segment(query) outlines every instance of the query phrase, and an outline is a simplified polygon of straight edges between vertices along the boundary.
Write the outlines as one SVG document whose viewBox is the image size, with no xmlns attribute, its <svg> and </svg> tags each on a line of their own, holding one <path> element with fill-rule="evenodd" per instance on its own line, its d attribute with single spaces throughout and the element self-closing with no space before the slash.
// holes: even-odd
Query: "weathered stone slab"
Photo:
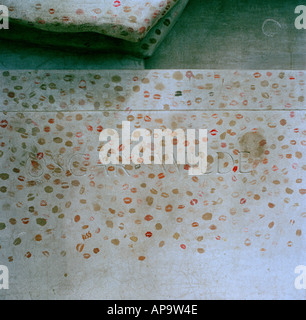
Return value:
<svg viewBox="0 0 306 320">
<path fill-rule="evenodd" d="M 86 111 L 107 110 L 124 110 L 128 108 L 134 110 L 204 110 L 283 110 L 292 111 L 305 108 L 305 71 L 251 71 L 245 70 L 239 71 L 225 70 L 221 71 L 185 70 L 137 70 L 133 71 L 125 70 L 108 70 L 96 71 L 46 71 L 3 71 L 0 83 L 3 92 L 1 101 L 3 110 L 12 111 L 43 111 L 54 110 L 59 111 L 82 110 Z"/>
<path fill-rule="evenodd" d="M 9 266 L 11 281 L 9 291 L 5 292 L 6 297 L 133 299 L 159 299 L 290 298 L 305 299 L 305 292 L 294 288 L 296 266 L 305 263 L 305 171 L 304 150 L 306 145 L 304 93 L 305 75 L 301 72 L 283 71 L 260 71 L 261 79 L 256 72 L 243 72 L 192 70 L 193 77 L 186 77 L 186 71 L 153 71 L 146 74 L 137 71 L 77 72 L 27 72 L 16 74 L 12 71 L 1 74 L 2 113 L 0 123 L 0 263 Z M 101 165 L 98 160 L 100 131 L 110 128 L 120 131 L 122 121 L 129 121 L 132 128 L 208 129 L 208 170 L 204 176 L 188 176 L 185 165 Z M 214 106 L 208 102 L 212 98 L 219 102 Z M 157 92 L 161 93 L 160 99 L 153 99 Z M 189 107 L 186 101 L 191 100 L 194 104 Z M 144 98 L 145 91 L 149 92 L 149 97 Z M 251 102 L 242 106 L 245 99 Z M 203 101 L 195 103 L 200 96 Z M 227 102 L 220 108 L 221 101 Z"/>
<path fill-rule="evenodd" d="M 179 1 L 177 0 L 169 0 L 165 1 L 157 0 L 153 0 L 144 2 L 137 0 L 122 0 L 118 1 L 102 0 L 85 0 L 81 1 L 73 0 L 60 1 L 56 0 L 40 3 L 35 0 L 30 0 L 25 2 L 13 0 L 5 0 L 1 3 L 9 8 L 10 14 L 10 18 L 17 22 L 26 23 L 41 29 L 60 32 L 62 31 L 69 32 L 94 31 L 110 36 L 136 42 L 144 38 L 148 32 L 158 21 L 163 16 Z"/>
<path fill-rule="evenodd" d="M 125 53 L 142 58 L 147 58 L 153 55 L 155 51 L 168 34 L 181 15 L 189 0 L 181 0 L 177 5 L 163 16 L 159 20 L 148 32 L 144 38 L 137 42 L 132 42 L 127 40 L 111 37 L 103 34 L 95 33 L 93 34 L 83 33 L 79 31 L 71 37 L 71 33 L 65 32 L 52 32 L 18 24 L 11 23 L 9 30 L 3 30 L 0 34 L 0 38 L 25 42 L 41 45 L 52 45 L 52 46 L 75 50 L 76 48 L 81 51 L 83 49 L 102 52 L 117 52 Z M 94 55 L 91 51 L 90 56 Z M 110 62 L 110 68 L 112 65 Z"/>
</svg>

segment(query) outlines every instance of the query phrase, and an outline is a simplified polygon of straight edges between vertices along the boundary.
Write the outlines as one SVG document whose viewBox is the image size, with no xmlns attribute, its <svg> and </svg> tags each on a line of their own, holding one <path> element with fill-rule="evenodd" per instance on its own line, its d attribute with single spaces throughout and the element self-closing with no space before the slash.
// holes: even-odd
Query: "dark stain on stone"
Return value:
<svg viewBox="0 0 306 320">
<path fill-rule="evenodd" d="M 240 149 L 241 152 L 249 152 L 251 158 L 262 158 L 263 154 L 266 149 L 266 145 L 267 143 L 265 137 L 261 134 L 257 132 L 248 132 L 245 134 L 239 139 Z"/>
</svg>

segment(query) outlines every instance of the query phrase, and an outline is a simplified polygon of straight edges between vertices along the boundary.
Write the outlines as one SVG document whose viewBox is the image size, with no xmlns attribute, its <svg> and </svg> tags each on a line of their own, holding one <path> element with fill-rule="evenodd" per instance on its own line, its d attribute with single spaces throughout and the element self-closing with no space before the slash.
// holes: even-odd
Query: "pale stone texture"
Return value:
<svg viewBox="0 0 306 320">
<path fill-rule="evenodd" d="M 82 27 L 75 23 L 75 34 L 68 33 L 60 27 L 51 31 L 36 29 L 30 26 L 20 25 L 12 22 L 9 29 L 0 33 L 0 38 L 17 41 L 25 44 L 25 46 L 32 44 L 47 46 L 57 48 L 61 47 L 67 51 L 66 55 L 76 50 L 81 54 L 85 50 L 93 50 L 92 55 L 103 52 L 116 54 L 123 53 L 140 58 L 147 58 L 153 55 L 153 54 L 174 26 L 181 15 L 189 0 L 181 0 L 173 9 L 168 12 L 147 32 L 145 37 L 136 42 L 132 42 L 128 40 L 113 37 L 95 32 L 97 27 L 93 27 L 85 35 L 82 31 Z M 123 66 L 126 59 L 127 64 L 125 69 L 134 69 L 128 65 L 130 57 L 126 57 L 121 59 Z M 104 69 L 110 68 L 114 69 L 114 60 L 110 60 Z M 104 61 L 109 57 L 105 56 Z"/>
<path fill-rule="evenodd" d="M 10 271 L 10 290 L 0 292 L 1 298 L 71 299 L 305 299 L 305 290 L 296 290 L 294 286 L 296 265 L 306 265 L 305 242 L 305 167 L 304 163 L 305 133 L 305 71 L 262 70 L 257 71 L 187 70 L 114 71 L 4 71 L 1 76 L 0 86 L 3 111 L 0 122 L 0 202 L 2 226 L 0 232 L 0 264 L 7 265 Z M 204 176 L 190 177 L 183 165 L 161 165 L 103 166 L 98 162 L 99 134 L 103 129 L 110 128 L 120 131 L 121 121 L 130 121 L 132 128 L 208 129 L 208 171 Z"/>
<path fill-rule="evenodd" d="M 4 0 L 2 4 L 8 6 L 10 13 L 10 18 L 22 23 L 26 23 L 41 29 L 60 32 L 65 31 L 73 32 L 78 31 L 92 31 L 101 33 L 110 36 L 136 42 L 144 38 L 147 33 L 158 21 L 165 14 L 179 1 L 177 0 L 153 0 L 144 2 L 137 0 L 122 0 L 118 1 L 102 0 L 81 0 L 83 1 L 71 0 L 62 1 L 56 0 L 40 3 L 36 0 L 21 1 L 15 0 Z"/>
</svg>

